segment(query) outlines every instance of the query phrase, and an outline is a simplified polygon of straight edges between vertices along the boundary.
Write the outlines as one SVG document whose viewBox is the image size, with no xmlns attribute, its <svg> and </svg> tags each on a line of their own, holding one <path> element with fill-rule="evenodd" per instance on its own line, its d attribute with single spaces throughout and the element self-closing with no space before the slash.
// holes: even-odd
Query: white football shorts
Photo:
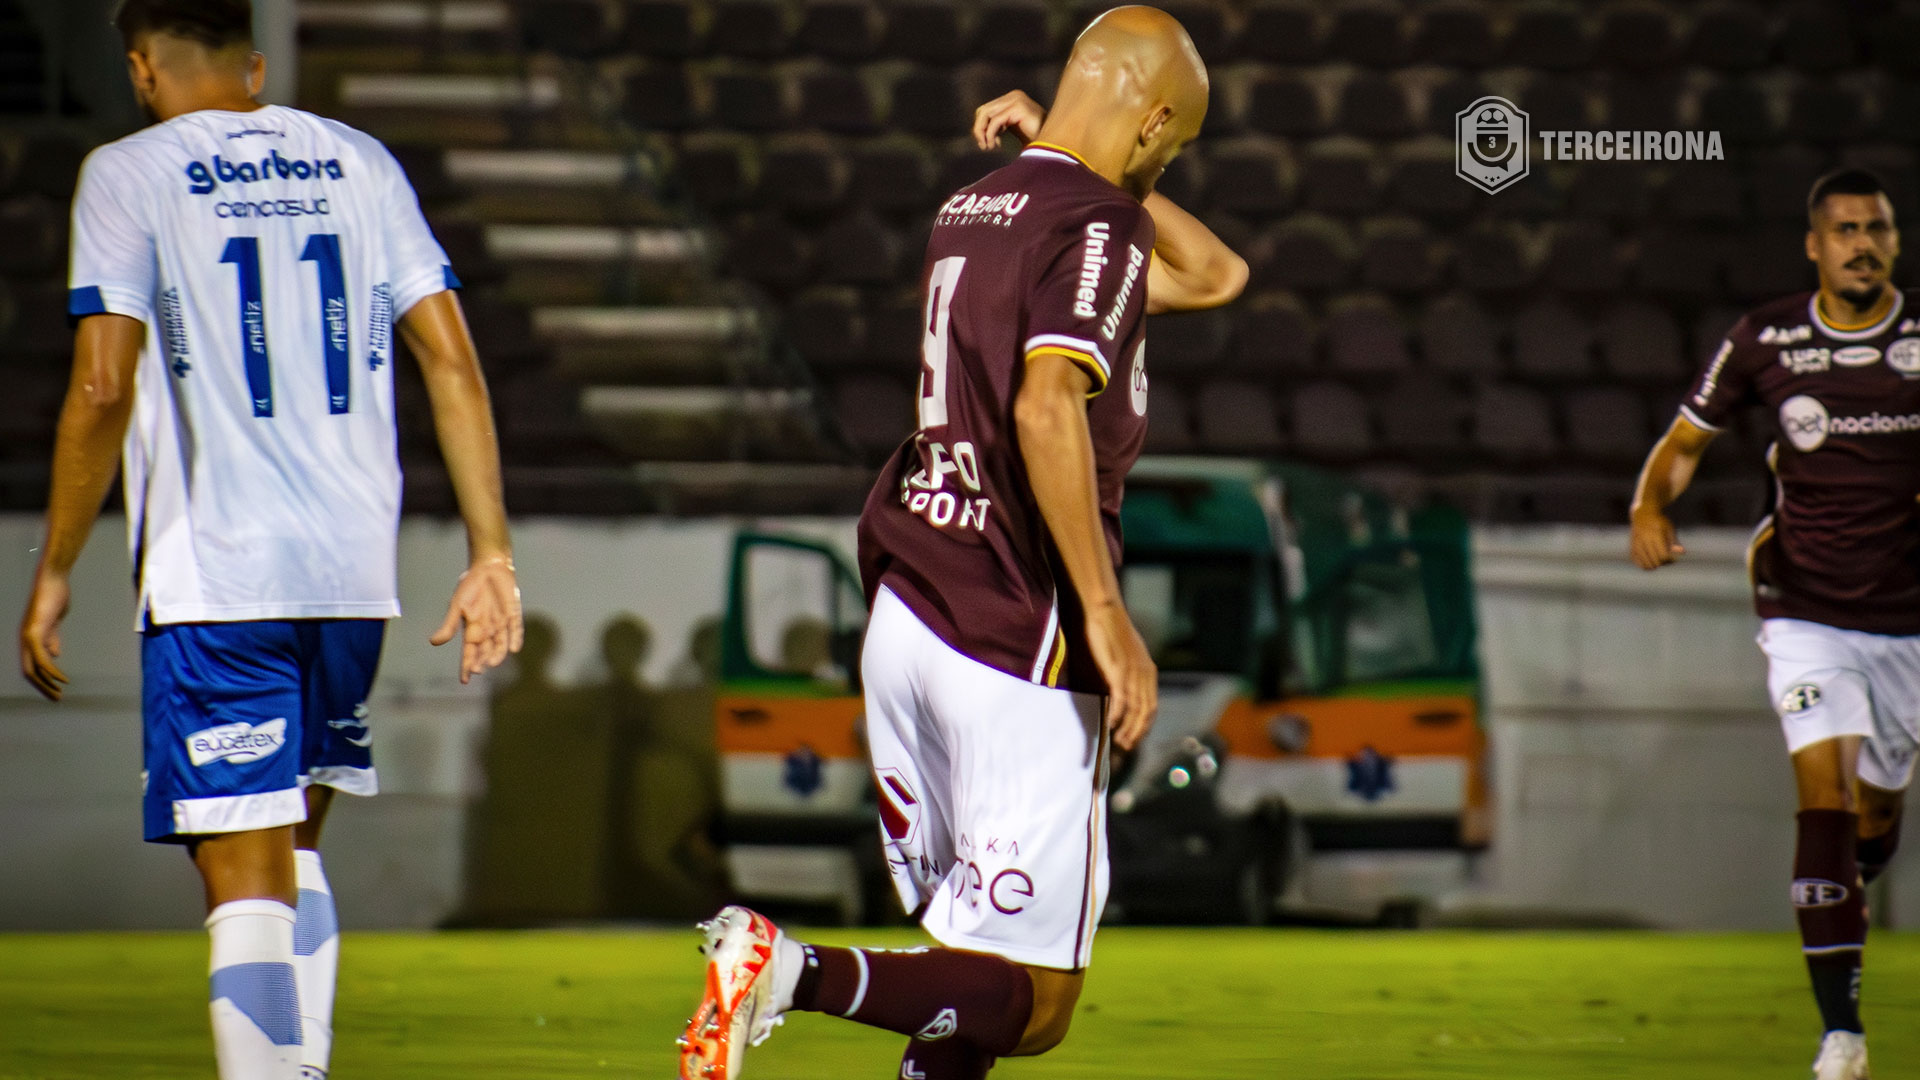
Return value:
<svg viewBox="0 0 1920 1080">
<path fill-rule="evenodd" d="M 1859 767 L 1860 779 L 1885 790 L 1904 790 L 1913 778 L 1916 750 L 1920 748 L 1920 636 L 1890 636 L 1845 629 L 1803 620 L 1776 618 L 1764 620 L 1757 641 L 1769 660 L 1769 688 L 1791 754 L 1822 740 L 1850 735 L 1864 737 Z"/>
<path fill-rule="evenodd" d="M 1042 686 L 998 671 L 957 652 L 924 625 L 898 597 L 883 587 L 876 597 L 862 656 L 868 740 L 879 796 L 882 835 L 893 879 L 906 911 L 924 910 L 921 924 L 944 946 L 993 954 L 1024 965 L 1064 970 L 1084 969 L 1108 888 L 1105 806 L 1108 750 L 1101 697 Z"/>
</svg>

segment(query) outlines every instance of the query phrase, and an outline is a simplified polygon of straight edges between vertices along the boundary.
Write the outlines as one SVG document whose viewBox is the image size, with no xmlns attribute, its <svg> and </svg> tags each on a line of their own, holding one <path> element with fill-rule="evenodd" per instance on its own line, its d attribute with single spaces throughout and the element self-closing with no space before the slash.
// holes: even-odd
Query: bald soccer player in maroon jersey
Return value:
<svg viewBox="0 0 1920 1080">
<path fill-rule="evenodd" d="M 1104 807 L 1108 738 L 1130 748 L 1146 731 L 1156 708 L 1157 672 L 1122 603 L 1116 572 L 1122 482 L 1144 442 L 1148 396 L 1143 314 L 1226 304 L 1245 286 L 1246 264 L 1200 224 L 1151 190 L 1168 162 L 1199 130 L 1207 104 L 1207 75 L 1188 37 L 1173 18 L 1151 7 L 1121 7 L 1096 19 L 1075 44 L 1050 115 L 1017 92 L 980 108 L 973 133 L 984 148 L 1010 128 L 1029 142 L 1021 157 L 941 204 L 927 250 L 918 431 L 883 469 L 860 522 L 861 565 L 872 609 L 862 661 L 868 739 L 895 886 L 940 946 L 902 952 L 805 946 L 746 908 L 729 907 L 707 925 L 707 994 L 681 1041 L 681 1077 L 737 1080 L 742 1049 L 765 1038 L 789 1009 L 831 1013 L 911 1037 L 898 1076 L 915 1080 L 983 1078 L 999 1056 L 1042 1054 L 1066 1036 L 1107 888 Z"/>
<path fill-rule="evenodd" d="M 1816 1080 L 1861 1080 L 1869 1075 L 1858 996 L 1867 923 L 1863 887 L 1884 869 L 1893 852 L 1920 731 L 1920 372 L 1920 297 L 1888 283 L 1900 247 L 1893 211 L 1878 179 L 1860 170 L 1845 170 L 1821 178 L 1810 191 L 1807 255 L 1818 267 L 1820 288 L 1763 305 L 1736 324 L 1702 373 L 1671 428 L 1652 451 L 1638 484 L 1632 514 L 1632 559 L 1653 570 L 1684 552 L 1664 511 L 1686 488 L 1707 445 L 1743 406 L 1762 405 L 1777 418 L 1779 436 L 1767 454 L 1776 479 L 1775 506 L 1756 531 L 1749 560 L 1770 684 L 1796 775 L 1800 804 L 1792 897 L 1825 1034 L 1814 1068 Z"/>
</svg>

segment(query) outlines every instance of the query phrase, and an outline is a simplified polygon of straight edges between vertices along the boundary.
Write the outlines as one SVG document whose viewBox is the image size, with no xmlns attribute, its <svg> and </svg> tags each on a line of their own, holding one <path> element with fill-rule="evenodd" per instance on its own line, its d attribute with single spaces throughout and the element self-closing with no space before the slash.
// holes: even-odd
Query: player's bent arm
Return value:
<svg viewBox="0 0 1920 1080">
<path fill-rule="evenodd" d="M 430 295 L 413 306 L 400 321 L 401 335 L 419 363 L 430 401 L 438 439 L 468 535 L 470 566 L 462 577 L 445 621 L 429 640 L 443 645 L 465 624 L 460 681 L 504 661 L 507 653 L 519 651 L 523 632 L 518 588 L 504 503 L 498 446 L 486 383 L 458 299 L 451 290 Z"/>
<path fill-rule="evenodd" d="M 1109 724 L 1119 745 L 1130 750 L 1150 726 L 1157 703 L 1157 670 L 1127 614 L 1101 520 L 1093 446 L 1087 420 L 1087 395 L 1093 384 L 1090 374 L 1068 358 L 1048 351 L 1029 355 L 1024 378 L 1014 405 L 1015 427 L 1031 490 L 1085 615 L 1089 649 L 1109 688 Z"/>
<path fill-rule="evenodd" d="M 1148 270 L 1146 308 L 1148 314 L 1219 307 L 1238 297 L 1248 283 L 1249 265 L 1199 220 L 1156 191 L 1143 202 L 1155 223 L 1156 243 Z"/>
<path fill-rule="evenodd" d="M 57 701 L 66 678 L 53 659 L 60 654 L 58 628 L 70 595 L 68 577 L 85 544 L 115 476 L 132 411 L 138 358 L 145 339 L 145 324 L 124 315 L 100 314 L 83 318 L 75 333 L 75 355 L 69 386 L 56 431 L 46 531 L 33 588 L 20 630 L 23 674 L 41 693 Z"/>
<path fill-rule="evenodd" d="M 1675 531 L 1665 511 L 1689 486 L 1704 452 L 1717 433 L 1679 416 L 1652 449 L 1638 479 L 1631 508 L 1631 554 L 1635 564 L 1649 571 L 1672 561 L 1685 550 L 1677 541 Z"/>
</svg>

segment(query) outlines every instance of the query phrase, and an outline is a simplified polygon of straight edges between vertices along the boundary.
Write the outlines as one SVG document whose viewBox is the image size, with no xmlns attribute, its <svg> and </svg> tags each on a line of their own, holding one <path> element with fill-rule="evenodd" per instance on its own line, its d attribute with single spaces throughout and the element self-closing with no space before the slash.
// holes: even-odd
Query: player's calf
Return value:
<svg viewBox="0 0 1920 1080">
<path fill-rule="evenodd" d="M 1884 872 L 1898 848 L 1903 811 L 1901 792 L 1880 793 L 1868 788 L 1861 800 L 1860 834 L 1856 849 L 1863 882 L 1870 884 Z"/>
<path fill-rule="evenodd" d="M 1067 1035 L 1084 982 L 1084 972 L 1065 972 L 1052 969 L 1028 967 L 1026 971 L 1033 984 L 1033 1003 L 1030 1017 L 1019 1043 L 1008 1056 L 1034 1056 L 1046 1053 L 1061 1044 Z"/>
</svg>

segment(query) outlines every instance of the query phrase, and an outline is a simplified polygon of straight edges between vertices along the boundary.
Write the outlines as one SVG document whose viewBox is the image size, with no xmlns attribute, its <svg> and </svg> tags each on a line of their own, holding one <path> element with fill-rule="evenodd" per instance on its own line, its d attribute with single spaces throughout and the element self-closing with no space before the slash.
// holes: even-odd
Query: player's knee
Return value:
<svg viewBox="0 0 1920 1080">
<path fill-rule="evenodd" d="M 1070 1027 L 1082 985 L 1080 975 L 1028 969 L 1033 979 L 1034 994 L 1032 1012 L 1024 1034 L 1015 1049 L 1009 1056 L 1031 1056 L 1046 1053 L 1064 1041 Z"/>
</svg>

